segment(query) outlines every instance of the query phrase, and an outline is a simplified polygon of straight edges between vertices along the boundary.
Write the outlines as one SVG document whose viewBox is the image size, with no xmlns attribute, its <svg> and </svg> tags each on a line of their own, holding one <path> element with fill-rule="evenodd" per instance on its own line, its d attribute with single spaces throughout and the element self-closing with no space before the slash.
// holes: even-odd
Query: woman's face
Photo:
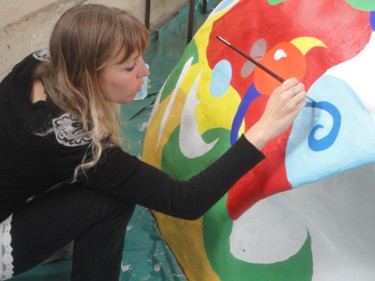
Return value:
<svg viewBox="0 0 375 281">
<path fill-rule="evenodd" d="M 107 66 L 104 69 L 99 78 L 102 92 L 105 99 L 112 102 L 119 103 L 127 103 L 132 101 L 137 93 L 141 90 L 144 76 L 148 76 L 150 73 L 145 64 L 141 55 L 138 52 L 134 52 L 127 61 L 121 62 L 122 57 L 121 54 L 113 60 L 109 62 Z"/>
</svg>

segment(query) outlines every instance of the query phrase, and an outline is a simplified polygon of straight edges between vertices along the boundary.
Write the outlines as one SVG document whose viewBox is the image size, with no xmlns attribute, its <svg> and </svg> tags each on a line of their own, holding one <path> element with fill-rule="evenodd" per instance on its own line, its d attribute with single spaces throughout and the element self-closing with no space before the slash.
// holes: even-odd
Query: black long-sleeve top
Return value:
<svg viewBox="0 0 375 281">
<path fill-rule="evenodd" d="M 57 109 L 50 100 L 31 103 L 30 96 L 33 83 L 33 73 L 43 57 L 41 51 L 30 55 L 18 64 L 14 68 L 4 79 L 0 84 L 0 223 L 17 208 L 25 204 L 29 198 L 43 193 L 51 187 L 62 182 L 71 180 L 76 166 L 81 163 L 91 140 L 83 138 L 74 142 L 65 136 L 73 133 L 78 121 L 73 119 L 67 114 Z M 171 178 L 165 173 L 141 161 L 137 158 L 128 154 L 118 147 L 107 149 L 104 154 L 103 158 L 96 167 L 90 169 L 82 184 L 88 187 L 122 200 L 130 205 L 138 204 L 174 216 L 187 219 L 194 219 L 199 217 L 221 198 L 238 179 L 263 159 L 264 155 L 242 136 L 225 154 L 210 166 L 197 175 L 186 181 L 177 181 Z M 53 128 L 53 133 L 43 136 L 36 134 L 49 128 Z"/>
</svg>

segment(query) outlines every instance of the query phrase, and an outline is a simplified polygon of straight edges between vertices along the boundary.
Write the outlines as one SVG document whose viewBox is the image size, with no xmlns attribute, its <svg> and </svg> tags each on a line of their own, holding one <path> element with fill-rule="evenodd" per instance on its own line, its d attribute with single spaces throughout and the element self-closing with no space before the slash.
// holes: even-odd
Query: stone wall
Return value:
<svg viewBox="0 0 375 281">
<path fill-rule="evenodd" d="M 34 0 L 30 1 L 20 0 L 0 0 L 0 80 L 10 71 L 14 64 L 30 53 L 34 51 L 48 46 L 49 35 L 53 26 L 62 13 L 73 6 L 81 4 L 95 3 L 127 9 L 131 11 L 140 19 L 145 23 L 146 0 L 61 0 Z M 151 0 L 151 7 L 150 33 L 170 18 L 183 6 L 189 2 L 186 0 Z"/>
</svg>

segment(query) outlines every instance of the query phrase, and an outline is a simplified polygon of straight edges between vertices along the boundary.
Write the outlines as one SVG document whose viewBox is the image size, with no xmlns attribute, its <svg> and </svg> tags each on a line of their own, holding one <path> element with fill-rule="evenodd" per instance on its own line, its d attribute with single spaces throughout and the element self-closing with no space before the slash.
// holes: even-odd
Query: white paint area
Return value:
<svg viewBox="0 0 375 281">
<path fill-rule="evenodd" d="M 164 90 L 166 83 L 166 81 L 161 88 L 154 103 L 150 118 L 149 119 L 147 126 L 149 126 L 151 123 L 155 115 L 158 111 L 162 94 Z M 170 74 L 166 80 L 167 82 L 170 77 Z"/>
<path fill-rule="evenodd" d="M 342 63 L 328 70 L 326 73 L 340 78 L 348 83 L 351 88 L 355 91 L 362 102 L 372 115 L 375 121 L 375 32 L 373 32 L 369 42 L 366 46 L 364 50 L 351 60 Z M 337 95 L 341 95 L 338 92 Z"/>
<path fill-rule="evenodd" d="M 195 115 L 196 115 L 196 106 L 201 104 L 196 95 L 198 90 L 198 86 L 202 72 L 200 72 L 195 80 L 188 93 L 184 106 L 182 113 L 180 126 L 179 143 L 180 149 L 183 155 L 188 158 L 196 158 L 205 154 L 211 150 L 215 145 L 217 143 L 218 139 L 217 139 L 210 143 L 206 143 L 202 138 L 200 133 Z"/>
<path fill-rule="evenodd" d="M 238 0 L 222 0 L 217 6 L 211 13 L 208 17 L 208 19 L 212 17 L 225 10 L 227 10 L 227 11 L 232 7 L 240 1 Z"/>
<path fill-rule="evenodd" d="M 286 52 L 282 49 L 278 49 L 277 51 L 276 49 L 274 56 L 274 60 L 278 61 L 279 60 L 285 57 L 286 59 L 287 55 Z"/>
<path fill-rule="evenodd" d="M 295 254 L 303 244 L 307 236 L 307 230 L 311 237 L 313 258 L 313 281 L 351 281 L 355 280 L 368 281 L 373 281 L 375 276 L 375 164 L 350 171 L 301 188 L 277 194 L 259 202 L 245 213 L 234 223 L 230 240 L 231 253 L 238 259 L 253 263 L 263 263 L 268 264 L 282 261 Z"/>
<path fill-rule="evenodd" d="M 166 108 L 165 112 L 161 121 L 160 129 L 159 130 L 158 139 L 156 145 L 156 151 L 159 147 L 160 143 L 167 121 L 174 104 L 177 94 L 188 71 L 194 58 L 192 57 L 190 58 L 189 58 L 185 64 L 179 77 L 176 85 L 172 93 L 168 104 Z"/>
<path fill-rule="evenodd" d="M 245 213 L 233 223 L 233 229 L 230 237 L 231 251 L 234 256 L 241 260 L 251 263 L 259 263 L 266 264 L 273 263 L 285 260 L 298 252 L 305 241 L 307 237 L 307 231 L 306 227 L 301 227 L 301 222 L 299 217 L 294 214 L 295 211 L 292 206 L 285 205 L 283 201 L 278 200 L 274 197 L 260 202 Z M 264 220 L 265 212 L 267 212 L 266 223 Z"/>
</svg>

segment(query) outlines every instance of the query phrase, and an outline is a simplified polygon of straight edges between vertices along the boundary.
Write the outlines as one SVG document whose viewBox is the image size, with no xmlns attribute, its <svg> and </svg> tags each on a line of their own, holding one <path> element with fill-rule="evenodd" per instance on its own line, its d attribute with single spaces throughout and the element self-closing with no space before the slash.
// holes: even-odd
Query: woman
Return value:
<svg viewBox="0 0 375 281">
<path fill-rule="evenodd" d="M 50 56 L 45 50 L 34 53 L 15 66 L 9 75 L 0 83 L 0 126 L 2 133 L 0 137 L 0 250 L 0 279 L 4 280 L 34 267 L 74 239 L 72 280 L 118 280 L 119 276 L 125 229 L 136 204 L 177 217 L 188 219 L 197 219 L 220 199 L 237 180 L 265 157 L 260 151 L 265 144 L 287 128 L 305 105 L 305 93 L 303 85 L 295 79 L 286 80 L 271 96 L 261 119 L 250 129 L 215 163 L 188 181 L 182 182 L 173 180 L 164 173 L 129 155 L 120 148 L 120 133 L 118 103 L 130 102 L 141 88 L 143 77 L 149 74 L 141 56 L 148 43 L 147 30 L 140 21 L 127 12 L 98 5 L 86 5 L 73 8 L 63 14 L 53 29 L 50 41 Z"/>
</svg>

